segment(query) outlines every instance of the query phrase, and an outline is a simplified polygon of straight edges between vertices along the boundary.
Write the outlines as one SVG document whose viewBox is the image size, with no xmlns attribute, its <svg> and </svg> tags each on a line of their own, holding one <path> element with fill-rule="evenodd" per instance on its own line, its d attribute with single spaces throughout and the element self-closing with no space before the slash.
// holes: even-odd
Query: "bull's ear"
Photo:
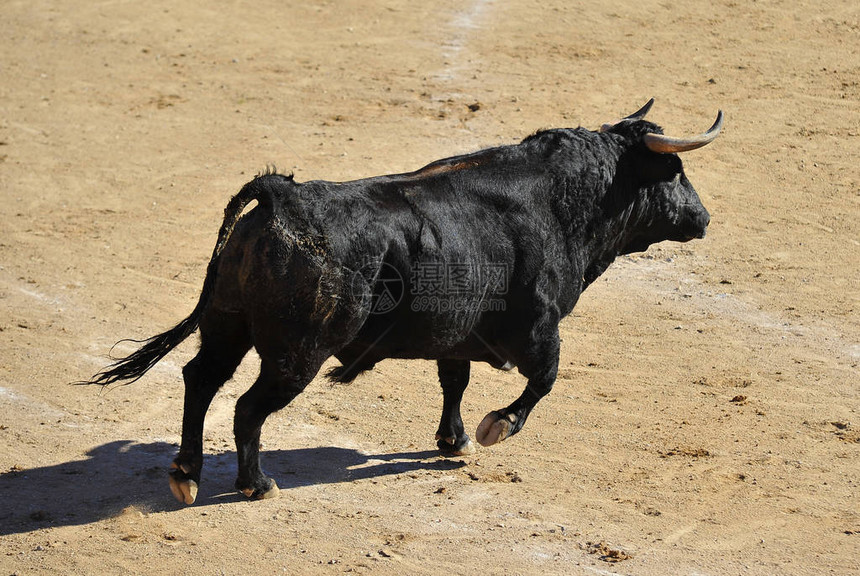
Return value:
<svg viewBox="0 0 860 576">
<path fill-rule="evenodd" d="M 683 167 L 681 159 L 677 155 L 671 154 L 658 154 L 645 152 L 637 156 L 636 168 L 637 174 L 640 180 L 643 184 L 654 184 L 660 182 L 667 182 L 672 180 L 683 171 Z"/>
</svg>

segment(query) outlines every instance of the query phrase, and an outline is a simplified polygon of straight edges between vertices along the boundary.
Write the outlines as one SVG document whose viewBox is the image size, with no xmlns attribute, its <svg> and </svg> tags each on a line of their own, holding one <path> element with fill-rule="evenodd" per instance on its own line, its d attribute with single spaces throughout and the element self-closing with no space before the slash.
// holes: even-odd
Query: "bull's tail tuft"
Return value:
<svg viewBox="0 0 860 576">
<path fill-rule="evenodd" d="M 95 384 L 103 386 L 120 381 L 126 380 L 130 383 L 139 379 L 172 350 L 191 335 L 196 329 L 214 288 L 220 256 L 234 228 L 246 206 L 253 200 L 259 200 L 261 189 L 252 181 L 243 187 L 241 191 L 230 200 L 225 209 L 225 214 L 207 270 L 200 296 L 196 306 L 189 316 L 169 330 L 146 340 L 139 341 L 125 340 L 144 344 L 139 349 L 128 356 L 119 360 L 98 373 L 90 380 L 78 384 Z"/>
<path fill-rule="evenodd" d="M 127 357 L 123 358 L 96 374 L 90 381 L 81 382 L 78 384 L 91 384 L 106 385 L 116 382 L 126 380 L 130 383 L 138 380 L 174 348 L 188 337 L 196 330 L 199 320 L 199 314 L 193 313 L 177 325 L 169 330 L 146 340 L 138 340 L 124 339 L 117 343 L 130 342 L 143 344 L 139 349 Z"/>
</svg>

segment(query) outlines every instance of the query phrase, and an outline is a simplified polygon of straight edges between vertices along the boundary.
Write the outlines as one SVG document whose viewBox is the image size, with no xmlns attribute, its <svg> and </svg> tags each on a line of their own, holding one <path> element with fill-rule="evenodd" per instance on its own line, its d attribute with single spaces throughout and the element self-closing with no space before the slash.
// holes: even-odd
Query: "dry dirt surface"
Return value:
<svg viewBox="0 0 860 576">
<path fill-rule="evenodd" d="M 526 0 L 254 2 L 167 2 L 6 0 L 0 23 L 0 574 L 699 574 L 857 574 L 860 569 L 860 170 L 860 4 L 854 0 L 784 1 Z M 206 464 L 197 504 L 177 505 L 168 489 L 167 469 L 179 441 L 183 391 L 180 368 L 195 352 L 193 337 L 139 382 L 106 390 L 68 385 L 101 369 L 117 339 L 148 337 L 175 324 L 194 307 L 227 199 L 267 163 L 306 179 L 340 180 L 412 170 L 438 158 L 519 140 L 541 127 L 596 127 L 635 110 L 653 95 L 658 101 L 649 116 L 677 136 L 702 132 L 722 108 L 727 118 L 723 135 L 708 148 L 684 155 L 688 174 L 713 216 L 707 239 L 683 245 L 666 243 L 618 262 L 588 290 L 564 324 L 560 378 L 519 435 L 468 457 L 443 459 L 433 449 L 442 399 L 432 362 L 387 361 L 349 386 L 317 379 L 296 402 L 270 418 L 264 429 L 263 465 L 282 487 L 279 499 L 251 503 L 231 490 L 236 468 L 232 434 L 232 406 L 256 376 L 257 360 L 250 356 L 212 404 L 206 427 Z M 523 390 L 523 377 L 476 364 L 463 415 L 470 432 L 487 411 L 505 406 Z"/>
</svg>

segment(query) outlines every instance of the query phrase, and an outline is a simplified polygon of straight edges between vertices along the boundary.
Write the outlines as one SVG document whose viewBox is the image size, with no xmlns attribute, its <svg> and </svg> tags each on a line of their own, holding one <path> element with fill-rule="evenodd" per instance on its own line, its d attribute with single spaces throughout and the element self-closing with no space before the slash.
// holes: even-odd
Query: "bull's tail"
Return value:
<svg viewBox="0 0 860 576">
<path fill-rule="evenodd" d="M 234 228 L 245 208 L 251 201 L 256 200 L 271 207 L 272 200 L 269 187 L 256 185 L 261 178 L 257 178 L 246 185 L 230 200 L 225 209 L 225 215 L 218 236 L 217 242 L 210 260 L 198 302 L 192 313 L 173 328 L 146 340 L 135 342 L 143 344 L 138 350 L 114 363 L 95 375 L 91 380 L 81 383 L 105 385 L 124 380 L 133 382 L 139 379 L 171 351 L 195 331 L 211 296 L 216 280 L 220 256 Z"/>
</svg>

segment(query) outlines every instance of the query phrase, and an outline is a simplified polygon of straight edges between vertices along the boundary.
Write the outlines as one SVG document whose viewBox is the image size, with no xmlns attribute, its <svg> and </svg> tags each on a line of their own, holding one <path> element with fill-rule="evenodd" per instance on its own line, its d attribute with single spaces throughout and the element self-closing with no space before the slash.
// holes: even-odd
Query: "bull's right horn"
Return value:
<svg viewBox="0 0 860 576">
<path fill-rule="evenodd" d="M 712 142 L 719 134 L 723 124 L 724 116 L 722 111 L 720 110 L 712 127 L 706 132 L 700 135 L 690 138 L 674 138 L 659 134 L 648 133 L 644 136 L 643 140 L 648 149 L 657 153 L 679 153 L 697 149 L 702 147 Z"/>
</svg>

